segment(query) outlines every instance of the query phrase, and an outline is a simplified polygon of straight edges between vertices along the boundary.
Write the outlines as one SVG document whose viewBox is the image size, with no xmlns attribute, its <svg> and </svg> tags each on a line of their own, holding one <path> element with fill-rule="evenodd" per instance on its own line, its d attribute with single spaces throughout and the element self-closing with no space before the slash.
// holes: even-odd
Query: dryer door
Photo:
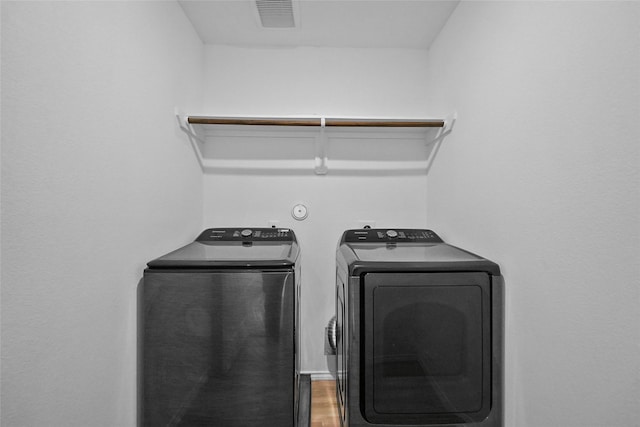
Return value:
<svg viewBox="0 0 640 427">
<path fill-rule="evenodd" d="M 491 316 L 490 277 L 484 273 L 367 273 L 362 278 L 364 300 L 363 315 L 364 328 L 362 380 L 364 384 L 363 415 L 371 424 L 417 424 L 421 425 L 477 422 L 487 417 L 491 407 Z"/>
</svg>

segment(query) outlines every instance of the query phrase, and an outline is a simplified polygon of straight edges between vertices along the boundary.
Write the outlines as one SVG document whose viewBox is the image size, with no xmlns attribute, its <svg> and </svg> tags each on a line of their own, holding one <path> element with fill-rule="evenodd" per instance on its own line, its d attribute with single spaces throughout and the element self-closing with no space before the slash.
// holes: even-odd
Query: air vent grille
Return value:
<svg viewBox="0 0 640 427">
<path fill-rule="evenodd" d="M 255 1 L 262 26 L 266 28 L 295 28 L 295 23 L 292 0 L 257 0 Z"/>
</svg>

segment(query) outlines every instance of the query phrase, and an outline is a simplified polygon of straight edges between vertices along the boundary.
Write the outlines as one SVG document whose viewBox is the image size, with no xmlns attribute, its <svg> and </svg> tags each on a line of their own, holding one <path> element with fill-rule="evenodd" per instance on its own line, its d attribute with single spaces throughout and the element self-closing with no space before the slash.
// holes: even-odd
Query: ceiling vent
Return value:
<svg viewBox="0 0 640 427">
<path fill-rule="evenodd" d="M 255 0 L 259 17 L 262 27 L 267 28 L 294 28 L 295 24 L 293 0 Z"/>
</svg>

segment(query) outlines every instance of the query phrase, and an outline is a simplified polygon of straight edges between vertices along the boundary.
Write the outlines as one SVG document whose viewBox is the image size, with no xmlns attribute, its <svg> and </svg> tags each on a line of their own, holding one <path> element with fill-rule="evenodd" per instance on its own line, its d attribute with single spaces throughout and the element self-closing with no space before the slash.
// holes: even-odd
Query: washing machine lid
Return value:
<svg viewBox="0 0 640 427">
<path fill-rule="evenodd" d="M 348 230 L 343 234 L 338 254 L 344 257 L 352 275 L 358 275 L 365 272 L 382 271 L 484 271 L 494 275 L 500 275 L 499 266 L 491 261 L 472 253 L 446 243 L 432 230 L 414 229 L 364 229 L 360 230 Z"/>
<path fill-rule="evenodd" d="M 459 262 L 480 261 L 484 259 L 471 253 L 463 251 L 450 245 L 441 243 L 435 244 L 427 244 L 413 243 L 393 245 L 371 245 L 354 243 L 349 245 L 359 259 L 363 261 L 374 262 Z"/>
<path fill-rule="evenodd" d="M 204 230 L 194 242 L 147 263 L 149 268 L 271 268 L 292 267 L 298 258 L 299 251 L 295 235 L 292 230 L 283 228 L 218 228 Z"/>
</svg>

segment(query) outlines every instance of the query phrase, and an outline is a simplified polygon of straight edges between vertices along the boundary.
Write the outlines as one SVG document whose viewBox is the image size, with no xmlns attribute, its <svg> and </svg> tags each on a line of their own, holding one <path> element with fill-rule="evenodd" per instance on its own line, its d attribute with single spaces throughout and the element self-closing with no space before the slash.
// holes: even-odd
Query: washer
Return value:
<svg viewBox="0 0 640 427">
<path fill-rule="evenodd" d="M 360 229 L 344 231 L 337 250 L 336 313 L 337 396 L 342 425 L 352 427 L 374 426 L 485 427 L 503 427 L 503 350 L 504 286 L 499 266 L 484 258 L 447 244 L 431 230 L 417 229 Z"/>
<path fill-rule="evenodd" d="M 274 425 L 295 426 L 299 383 L 299 338 L 295 331 L 299 318 L 300 278 L 299 249 L 294 232 L 290 229 L 256 228 L 214 228 L 205 230 L 194 242 L 148 263 L 144 276 L 141 294 L 141 371 L 140 416 L 142 426 L 216 426 L 237 427 Z"/>
</svg>

